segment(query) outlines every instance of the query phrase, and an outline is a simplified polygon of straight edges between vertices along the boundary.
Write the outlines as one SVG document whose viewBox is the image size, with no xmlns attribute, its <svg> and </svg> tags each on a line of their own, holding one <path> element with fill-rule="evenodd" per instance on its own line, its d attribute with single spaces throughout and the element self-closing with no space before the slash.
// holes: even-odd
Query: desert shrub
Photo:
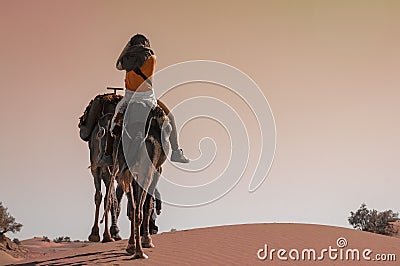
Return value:
<svg viewBox="0 0 400 266">
<path fill-rule="evenodd" d="M 10 232 L 15 233 L 20 231 L 23 225 L 19 223 L 15 222 L 15 218 L 9 213 L 7 208 L 3 206 L 2 202 L 0 202 L 0 235 L 2 235 L 8 232 Z"/>
<path fill-rule="evenodd" d="M 55 243 L 67 243 L 71 242 L 71 238 L 68 236 L 61 236 L 53 240 Z"/>
<path fill-rule="evenodd" d="M 19 239 L 18 238 L 14 238 L 13 241 L 16 245 L 20 245 L 21 243 Z"/>
<path fill-rule="evenodd" d="M 50 240 L 47 236 L 43 236 L 42 241 L 46 242 L 50 242 Z"/>
<path fill-rule="evenodd" d="M 390 236 L 397 233 L 397 231 L 391 223 L 394 222 L 399 221 L 399 214 L 392 211 L 393 210 L 388 210 L 380 212 L 374 209 L 372 210 L 367 209 L 366 205 L 364 202 L 356 212 L 350 212 L 350 216 L 348 218 L 348 222 L 356 229 L 369 232 Z"/>
</svg>

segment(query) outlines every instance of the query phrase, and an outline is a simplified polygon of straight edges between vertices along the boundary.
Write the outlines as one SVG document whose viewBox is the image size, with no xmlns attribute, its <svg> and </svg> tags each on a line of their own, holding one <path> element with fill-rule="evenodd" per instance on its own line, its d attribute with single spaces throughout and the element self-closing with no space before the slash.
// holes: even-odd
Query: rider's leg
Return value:
<svg viewBox="0 0 400 266">
<path fill-rule="evenodd" d="M 182 149 L 179 149 L 178 139 L 177 130 L 175 122 L 174 116 L 170 111 L 166 105 L 160 100 L 157 100 L 158 105 L 160 106 L 167 115 L 170 121 L 170 126 L 171 124 L 172 130 L 169 139 L 171 146 L 172 152 L 171 157 L 171 161 L 175 162 L 188 163 L 190 160 L 184 156 Z"/>
</svg>

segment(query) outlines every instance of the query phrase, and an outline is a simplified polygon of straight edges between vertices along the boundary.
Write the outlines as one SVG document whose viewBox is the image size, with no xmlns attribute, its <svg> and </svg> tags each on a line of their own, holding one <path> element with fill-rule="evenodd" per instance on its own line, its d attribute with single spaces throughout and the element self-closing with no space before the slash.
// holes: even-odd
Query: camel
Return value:
<svg viewBox="0 0 400 266">
<path fill-rule="evenodd" d="M 106 188 L 106 196 L 104 202 L 104 207 L 105 211 L 104 216 L 105 224 L 102 242 L 111 242 L 115 240 L 121 240 L 117 223 L 118 217 L 120 212 L 119 203 L 123 194 L 121 189 L 117 187 L 117 196 L 112 181 L 110 169 L 98 162 L 104 150 L 109 122 L 115 110 L 116 104 L 121 100 L 122 96 L 110 93 L 109 94 L 99 95 L 92 100 L 86 109 L 84 114 L 80 119 L 79 125 L 81 138 L 88 142 L 90 153 L 91 172 L 94 180 L 95 190 L 94 200 L 96 205 L 94 224 L 92 227 L 91 232 L 88 238 L 91 242 L 100 242 L 99 227 L 99 213 L 102 200 L 101 183 L 103 181 Z M 110 207 L 112 221 L 110 229 L 108 226 L 109 221 L 107 204 L 109 204 L 106 198 L 111 198 Z"/>
<path fill-rule="evenodd" d="M 121 100 L 122 96 L 119 95 L 112 93 L 97 96 L 89 104 L 80 120 L 79 126 L 80 130 L 80 135 L 83 140 L 88 141 L 90 152 L 91 171 L 94 178 L 94 182 L 96 190 L 95 195 L 95 221 L 88 239 L 93 242 L 100 242 L 99 227 L 99 212 L 102 199 L 101 186 L 102 179 L 106 187 L 106 195 L 104 199 L 104 211 L 105 225 L 102 242 L 109 242 L 121 239 L 117 222 L 120 212 L 120 204 L 122 197 L 125 191 L 128 198 L 128 217 L 131 221 L 131 236 L 126 250 L 129 253 L 135 253 L 135 257 L 145 258 L 141 247 L 154 247 L 150 235 L 155 228 L 149 228 L 153 202 L 153 197 L 158 180 L 162 170 L 161 166 L 166 159 L 167 150 L 164 151 L 161 144 L 161 131 L 162 123 L 168 120 L 161 108 L 157 107 L 151 111 L 153 118 L 150 123 L 150 129 L 145 142 L 146 150 L 140 149 L 140 156 L 135 156 L 141 159 L 139 163 L 139 179 L 136 180 L 128 169 L 122 147 L 120 147 L 120 139 L 116 138 L 114 142 L 114 166 L 110 169 L 106 166 L 101 165 L 100 158 L 104 152 L 110 123 L 117 103 Z M 110 229 L 108 229 L 108 212 L 109 208 L 111 212 L 112 222 Z M 140 236 L 142 236 L 142 243 L 135 244 L 135 229 L 140 242 Z M 113 188 L 114 177 L 119 182 L 115 192 Z M 143 232 L 136 228 L 136 226 L 143 227 Z M 151 164 L 147 158 L 151 157 Z M 139 216 L 135 220 L 135 214 Z M 167 145 L 163 147 L 167 149 Z"/>
<path fill-rule="evenodd" d="M 128 217 L 131 222 L 131 232 L 126 251 L 133 255 L 132 259 L 147 258 L 143 251 L 143 247 L 150 248 L 154 248 L 149 230 L 149 222 L 152 209 L 152 195 L 153 195 L 162 170 L 162 164 L 166 161 L 169 145 L 162 145 L 163 141 L 161 141 L 169 138 L 162 135 L 161 129 L 164 122 L 168 120 L 161 108 L 157 106 L 151 110 L 139 103 L 135 103 L 129 112 L 136 114 L 139 113 L 146 114 L 146 119 L 135 121 L 131 121 L 129 125 L 124 127 L 127 135 L 133 136 L 128 146 L 119 145 L 114 151 L 114 157 L 118 158 L 120 173 L 117 178 L 118 186 L 122 188 L 128 197 Z M 144 232 L 140 232 L 142 222 Z M 119 138 L 115 143 L 121 143 Z M 130 149 L 124 153 L 123 149 Z M 146 120 L 146 125 L 142 122 Z M 129 166 L 126 162 L 129 161 Z"/>
</svg>

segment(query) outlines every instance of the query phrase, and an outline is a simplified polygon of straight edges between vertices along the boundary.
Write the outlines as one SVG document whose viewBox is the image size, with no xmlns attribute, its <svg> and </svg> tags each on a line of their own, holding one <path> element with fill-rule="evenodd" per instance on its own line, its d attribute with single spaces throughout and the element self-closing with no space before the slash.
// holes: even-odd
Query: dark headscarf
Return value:
<svg viewBox="0 0 400 266">
<path fill-rule="evenodd" d="M 143 45 L 132 45 L 132 46 L 128 48 L 124 56 L 122 57 L 121 62 L 123 69 L 129 72 L 130 71 L 135 69 L 136 68 L 140 68 L 148 58 L 149 57 L 155 53 L 150 49 L 150 48 Z"/>
</svg>

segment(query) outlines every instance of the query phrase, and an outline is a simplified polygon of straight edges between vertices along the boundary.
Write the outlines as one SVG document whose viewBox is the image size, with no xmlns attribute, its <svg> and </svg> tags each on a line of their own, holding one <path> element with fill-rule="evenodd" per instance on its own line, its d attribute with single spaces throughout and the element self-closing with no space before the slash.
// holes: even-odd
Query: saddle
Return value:
<svg viewBox="0 0 400 266">
<path fill-rule="evenodd" d="M 123 97 L 113 93 L 107 93 L 109 94 L 98 95 L 92 100 L 86 108 L 83 115 L 78 119 L 80 120 L 78 126 L 80 130 L 80 136 L 82 140 L 87 141 L 93 139 L 92 134 L 97 123 L 102 128 L 102 132 L 101 136 L 95 136 L 99 141 L 99 148 L 100 152 L 98 162 L 94 163 L 96 167 L 100 163 L 100 157 L 102 159 L 107 149 L 109 154 L 112 154 L 114 149 L 114 141 L 121 136 L 121 131 L 124 115 L 124 113 L 118 113 L 116 119 L 117 125 L 114 129 L 113 134 L 116 138 L 112 138 L 109 126 L 110 128 L 111 123 L 103 121 L 100 125 L 101 118 L 104 117 L 107 121 L 106 114 L 110 122 L 115 110 L 116 106 Z M 169 122 L 168 118 L 161 107 L 157 106 L 150 109 L 138 103 L 133 105 L 129 110 L 129 113 L 138 114 L 133 116 L 133 119 L 127 120 L 134 124 L 145 121 L 146 121 L 145 127 L 140 125 L 138 128 L 143 128 L 150 129 L 150 127 L 159 127 L 159 133 L 158 137 L 163 138 L 164 141 L 168 141 L 170 132 L 171 132 L 169 123 L 165 124 L 169 126 L 162 128 L 165 122 Z M 136 147 L 132 150 L 138 151 L 142 142 L 146 137 L 147 132 L 137 132 L 133 126 L 133 130 L 128 131 L 129 134 L 140 137 L 134 143 Z M 144 118 L 144 114 L 148 114 L 148 116 Z M 106 141 L 101 141 L 101 139 L 106 139 Z M 134 155 L 137 152 L 133 152 Z"/>
</svg>

